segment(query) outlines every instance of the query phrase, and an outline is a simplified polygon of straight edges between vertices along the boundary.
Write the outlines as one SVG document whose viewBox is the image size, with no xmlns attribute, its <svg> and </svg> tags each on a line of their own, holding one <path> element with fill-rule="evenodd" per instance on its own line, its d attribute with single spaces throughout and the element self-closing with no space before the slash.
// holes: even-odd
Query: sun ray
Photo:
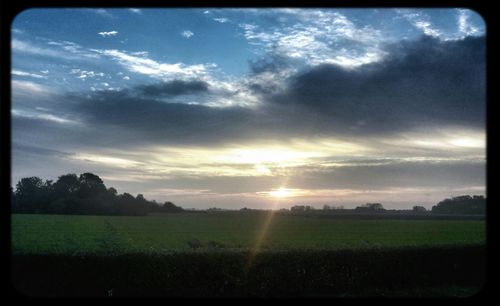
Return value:
<svg viewBox="0 0 500 306">
<path fill-rule="evenodd" d="M 258 234 L 256 241 L 254 245 L 250 250 L 247 262 L 244 268 L 245 273 L 247 273 L 252 265 L 256 257 L 260 251 L 262 244 L 265 239 L 267 235 L 275 213 L 279 207 L 280 201 L 283 197 L 275 197 L 275 200 L 272 205 L 271 210 L 267 214 L 261 229 Z M 289 180 L 289 177 L 286 177 L 280 186 L 286 186 Z M 286 190 L 286 188 L 282 187 L 276 190 Z"/>
</svg>

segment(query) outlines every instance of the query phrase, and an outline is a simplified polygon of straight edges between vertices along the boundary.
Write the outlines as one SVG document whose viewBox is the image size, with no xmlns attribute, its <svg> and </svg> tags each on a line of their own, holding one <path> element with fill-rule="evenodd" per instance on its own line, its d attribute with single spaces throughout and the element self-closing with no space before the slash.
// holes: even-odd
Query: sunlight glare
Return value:
<svg viewBox="0 0 500 306">
<path fill-rule="evenodd" d="M 291 192 L 292 193 L 290 189 L 282 188 L 280 188 L 269 192 L 269 196 L 270 195 L 274 197 L 281 198 L 285 198 L 291 196 Z"/>
</svg>

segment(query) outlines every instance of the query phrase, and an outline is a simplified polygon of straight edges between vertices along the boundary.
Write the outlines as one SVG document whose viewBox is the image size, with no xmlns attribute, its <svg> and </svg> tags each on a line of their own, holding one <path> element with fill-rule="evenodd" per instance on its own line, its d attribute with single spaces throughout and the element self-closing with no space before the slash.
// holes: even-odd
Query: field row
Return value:
<svg viewBox="0 0 500 306">
<path fill-rule="evenodd" d="M 256 214 L 163 214 L 140 217 L 106 216 L 22 215 L 12 215 L 12 250 L 14 254 L 73 254 L 78 253 L 119 254 L 143 252 L 150 253 L 162 253 L 176 251 L 219 249 L 228 250 L 243 250 L 257 247 L 261 250 L 320 249 L 349 249 L 391 247 L 426 246 L 484 244 L 486 239 L 485 221 L 473 220 L 343 220 L 297 216 Z"/>
</svg>

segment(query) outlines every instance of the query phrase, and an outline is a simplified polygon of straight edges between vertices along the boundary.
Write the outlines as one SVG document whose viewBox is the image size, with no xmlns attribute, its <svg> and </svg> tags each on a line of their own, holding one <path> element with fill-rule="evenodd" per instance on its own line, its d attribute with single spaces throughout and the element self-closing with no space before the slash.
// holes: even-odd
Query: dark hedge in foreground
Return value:
<svg viewBox="0 0 500 306">
<path fill-rule="evenodd" d="M 361 295 L 365 292 L 406 292 L 417 292 L 422 288 L 454 287 L 459 288 L 481 288 L 485 278 L 485 246 L 463 246 L 455 247 L 406 248 L 328 251 L 322 250 L 274 251 L 258 254 L 248 268 L 249 253 L 242 251 L 191 252 L 164 254 L 133 254 L 112 256 L 92 255 L 77 256 L 63 255 L 16 255 L 12 257 L 12 283 L 20 294 L 30 296 L 61 296 L 65 297 L 88 296 L 102 297 L 106 296 L 123 297 L 137 296 L 144 297 L 252 297 L 256 296 L 275 297 L 299 297 L 354 296 Z"/>
</svg>

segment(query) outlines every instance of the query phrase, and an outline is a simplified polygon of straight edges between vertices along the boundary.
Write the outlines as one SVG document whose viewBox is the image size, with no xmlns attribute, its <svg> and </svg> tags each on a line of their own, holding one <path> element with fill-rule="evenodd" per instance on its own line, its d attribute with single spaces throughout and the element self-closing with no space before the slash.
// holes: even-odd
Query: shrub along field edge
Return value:
<svg viewBox="0 0 500 306">
<path fill-rule="evenodd" d="M 470 246 L 388 248 L 357 250 L 309 250 L 267 251 L 252 257 L 248 251 L 183 252 L 167 254 L 151 254 L 139 253 L 110 256 L 102 255 L 51 255 L 33 254 L 13 255 L 11 265 L 12 284 L 20 294 L 35 297 L 102 297 L 106 296 L 123 297 L 217 297 L 221 296 L 236 297 L 294 297 L 357 296 L 369 291 L 376 295 L 380 292 L 409 295 L 422 289 L 425 295 L 425 288 L 447 287 L 452 288 L 475 288 L 479 291 L 485 279 L 485 261 L 486 251 L 484 245 L 468 245 Z"/>
</svg>

